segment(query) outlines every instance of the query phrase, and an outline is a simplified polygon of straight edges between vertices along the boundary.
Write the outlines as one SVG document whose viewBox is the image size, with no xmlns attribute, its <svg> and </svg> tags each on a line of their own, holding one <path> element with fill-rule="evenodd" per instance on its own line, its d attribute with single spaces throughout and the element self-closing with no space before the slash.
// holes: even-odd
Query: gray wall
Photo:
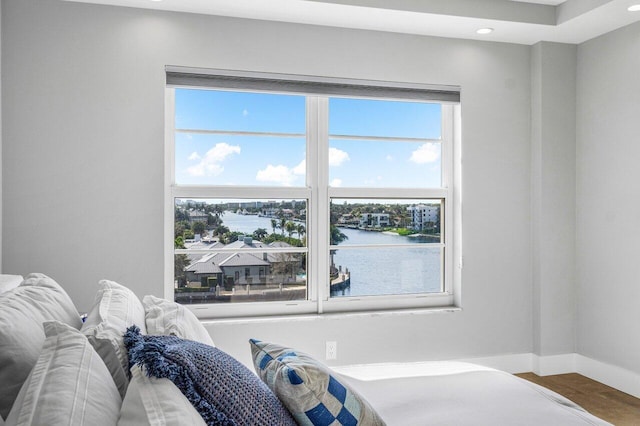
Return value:
<svg viewBox="0 0 640 426">
<path fill-rule="evenodd" d="M 577 49 L 575 45 L 542 42 L 532 46 L 532 136 L 531 140 L 532 156 L 532 212 L 533 288 L 533 327 L 534 353 L 543 356 L 571 353 L 575 352 L 575 191 L 576 109 L 576 63 Z"/>
<path fill-rule="evenodd" d="M 577 86 L 578 90 L 577 127 L 577 259 L 578 281 L 578 352 L 582 355 L 640 373 L 640 335 L 638 331 L 640 320 L 640 112 L 640 54 L 640 24 L 635 24 L 580 45 L 578 51 Z"/>
<path fill-rule="evenodd" d="M 304 320 L 214 324 L 209 327 L 217 344 L 247 362 L 249 337 L 279 341 L 320 355 L 325 340 L 338 340 L 338 363 L 397 361 L 485 356 L 532 352 L 532 309 L 530 199 L 530 48 L 526 46 L 425 37 L 89 5 L 48 0 L 4 0 L 2 10 L 4 145 L 3 172 L 3 260 L 5 273 L 45 272 L 63 284 L 81 311 L 89 308 L 98 278 L 110 278 L 131 287 L 138 295 L 163 293 L 164 65 L 176 65 L 455 85 L 462 86 L 463 148 L 463 311 L 450 313 L 340 316 Z"/>
<path fill-rule="evenodd" d="M 2 106 L 0 102 L 0 242 L 2 241 L 2 180 L 2 115 Z M 2 1 L 0 0 L 0 100 L 2 97 L 2 57 L 2 24 L 1 26 L 2 18 Z M 0 243 L 0 272 L 2 271 L 2 248 Z"/>
</svg>

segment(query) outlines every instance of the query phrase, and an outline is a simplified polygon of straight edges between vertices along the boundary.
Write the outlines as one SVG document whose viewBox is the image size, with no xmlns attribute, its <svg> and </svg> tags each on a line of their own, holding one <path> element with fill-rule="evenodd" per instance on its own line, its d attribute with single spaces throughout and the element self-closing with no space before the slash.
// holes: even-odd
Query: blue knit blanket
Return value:
<svg viewBox="0 0 640 426">
<path fill-rule="evenodd" d="M 124 335 L 124 342 L 128 351 L 130 367 L 136 364 L 145 367 L 146 374 L 153 377 L 170 379 L 181 391 L 202 416 L 208 425 L 223 426 L 279 425 L 296 426 L 295 422 L 287 410 L 273 393 L 260 379 L 241 363 L 221 350 L 201 343 L 170 336 L 141 335 L 138 326 L 129 327 Z"/>
</svg>

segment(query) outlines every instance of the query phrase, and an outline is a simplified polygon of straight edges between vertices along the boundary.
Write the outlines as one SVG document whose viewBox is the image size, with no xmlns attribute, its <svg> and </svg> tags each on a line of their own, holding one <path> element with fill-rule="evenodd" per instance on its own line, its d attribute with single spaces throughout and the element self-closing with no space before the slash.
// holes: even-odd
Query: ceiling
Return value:
<svg viewBox="0 0 640 426">
<path fill-rule="evenodd" d="M 412 34 L 506 42 L 531 45 L 541 41 L 550 41 L 577 44 L 640 20 L 640 12 L 630 12 L 626 10 L 632 4 L 640 4 L 640 0 L 160 0 L 63 0 L 78 2 L 246 18 Z M 475 34 L 479 28 L 493 28 L 494 32 L 484 35 Z"/>
</svg>

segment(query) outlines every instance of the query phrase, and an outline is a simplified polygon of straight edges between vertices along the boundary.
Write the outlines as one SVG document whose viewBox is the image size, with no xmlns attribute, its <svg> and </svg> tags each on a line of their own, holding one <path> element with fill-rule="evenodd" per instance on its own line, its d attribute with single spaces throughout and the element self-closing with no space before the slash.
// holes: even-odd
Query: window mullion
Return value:
<svg viewBox="0 0 640 426">
<path fill-rule="evenodd" d="M 329 176 L 328 163 L 329 140 L 328 135 L 328 97 L 312 97 L 316 109 L 312 111 L 315 127 L 310 131 L 315 139 L 316 145 L 313 151 L 316 156 L 314 164 L 316 168 L 313 179 L 316 186 L 313 192 L 315 197 L 315 206 L 314 210 L 316 217 L 315 226 L 312 227 L 316 241 L 313 257 L 315 258 L 314 265 L 316 271 L 314 283 L 316 288 L 318 313 L 323 313 L 323 303 L 327 300 L 329 293 L 329 212 L 328 189 Z"/>
<path fill-rule="evenodd" d="M 453 232 L 454 226 L 453 215 L 454 211 L 453 206 L 454 171 L 453 136 L 453 105 L 442 105 L 442 137 L 445 143 L 443 143 L 442 162 L 442 182 L 443 186 L 447 191 L 447 197 L 444 202 L 443 208 L 444 226 L 442 230 L 444 235 L 443 241 L 445 244 L 443 266 L 441 270 L 444 276 L 442 280 L 445 292 L 451 292 L 453 285 Z"/>
<path fill-rule="evenodd" d="M 453 105 L 442 105 L 442 131 L 442 158 L 441 162 L 442 184 L 442 188 L 451 188 L 453 183 L 452 181 L 453 173 L 452 174 L 453 166 L 452 138 L 453 132 Z"/>
<path fill-rule="evenodd" d="M 366 187 L 362 188 L 354 187 L 330 187 L 329 192 L 330 198 L 359 198 L 382 199 L 392 199 L 396 198 L 401 199 L 416 199 L 420 198 L 425 199 L 443 199 L 447 197 L 449 193 L 448 188 L 372 188 Z"/>
<path fill-rule="evenodd" d="M 172 187 L 172 195 L 177 198 L 280 198 L 284 199 L 293 198 L 308 198 L 310 190 L 305 187 L 278 187 L 220 186 L 176 185 Z"/>
<path fill-rule="evenodd" d="M 318 102 L 316 97 L 308 96 L 306 99 L 306 136 L 307 140 L 306 159 L 306 178 L 307 186 L 311 189 L 311 193 L 309 197 L 308 214 L 307 218 L 308 222 L 309 230 L 313 230 L 317 229 L 318 223 L 318 216 L 317 212 L 318 204 L 318 163 L 317 161 L 318 149 L 317 125 L 318 121 Z M 308 298 L 313 301 L 317 301 L 319 297 L 318 290 L 318 278 L 320 271 L 316 256 L 319 251 L 318 242 L 318 232 L 307 232 L 307 245 L 309 249 L 309 254 L 307 260 L 308 275 L 307 273 Z"/>
<path fill-rule="evenodd" d="M 165 170 L 168 170 L 165 174 L 164 215 L 164 248 L 164 295 L 171 294 L 173 300 L 174 288 L 174 241 L 174 200 L 172 187 L 175 183 L 175 89 L 167 88 L 165 91 Z"/>
</svg>

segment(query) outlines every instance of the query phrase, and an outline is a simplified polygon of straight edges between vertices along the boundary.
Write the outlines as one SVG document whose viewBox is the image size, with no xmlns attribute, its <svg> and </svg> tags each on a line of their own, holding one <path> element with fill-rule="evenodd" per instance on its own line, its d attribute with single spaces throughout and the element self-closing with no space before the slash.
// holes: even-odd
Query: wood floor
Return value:
<svg viewBox="0 0 640 426">
<path fill-rule="evenodd" d="M 640 399 L 634 397 L 598 382 L 575 373 L 540 377 L 533 373 L 521 373 L 516 375 L 552 390 L 562 395 L 576 403 L 594 415 L 603 419 L 617 426 L 640 426 Z"/>
</svg>

